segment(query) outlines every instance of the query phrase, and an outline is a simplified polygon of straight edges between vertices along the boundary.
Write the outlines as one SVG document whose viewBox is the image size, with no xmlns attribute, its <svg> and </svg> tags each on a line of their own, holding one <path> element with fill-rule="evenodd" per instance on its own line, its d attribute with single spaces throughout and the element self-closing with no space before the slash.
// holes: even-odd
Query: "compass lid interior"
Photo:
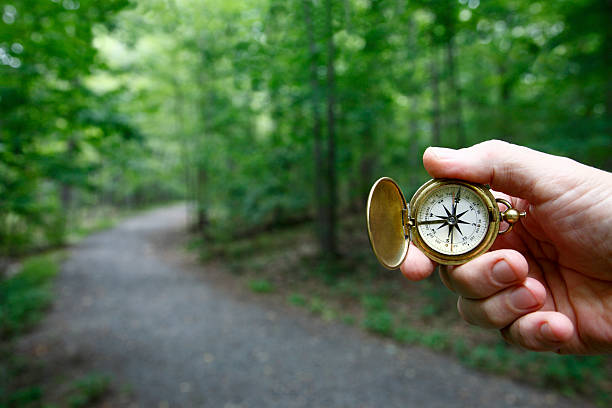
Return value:
<svg viewBox="0 0 612 408">
<path fill-rule="evenodd" d="M 397 269 L 401 264 L 407 255 L 410 239 L 405 233 L 404 224 L 404 218 L 407 214 L 408 205 L 399 187 L 395 181 L 388 177 L 384 177 L 375 182 L 370 191 L 367 204 L 367 221 L 369 238 L 374 252 L 381 264 L 389 269 Z"/>
</svg>

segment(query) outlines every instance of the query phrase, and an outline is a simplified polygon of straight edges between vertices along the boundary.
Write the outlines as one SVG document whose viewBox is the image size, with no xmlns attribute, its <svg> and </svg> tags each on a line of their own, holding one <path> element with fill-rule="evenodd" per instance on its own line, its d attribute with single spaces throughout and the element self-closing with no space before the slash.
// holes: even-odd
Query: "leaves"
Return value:
<svg viewBox="0 0 612 408">
<path fill-rule="evenodd" d="M 135 204 L 184 196 L 197 202 L 198 218 L 208 237 L 230 237 L 245 232 L 322 216 L 315 197 L 331 176 L 324 169 L 337 171 L 338 199 L 332 200 L 341 214 L 362 208 L 370 184 L 379 176 L 386 173 L 415 188 L 426 179 L 419 156 L 431 142 L 457 147 L 492 138 L 503 138 L 605 168 L 612 166 L 610 78 L 611 35 L 606 2 L 459 1 L 448 3 L 433 1 L 292 0 L 212 1 L 205 4 L 190 0 L 44 2 L 25 0 L 0 10 L 5 16 L 0 27 L 0 237 L 31 225 L 56 225 L 50 218 L 63 219 L 69 207 L 105 203 Z M 328 157 L 325 146 L 333 128 L 335 141 L 332 164 L 316 163 L 316 157 Z M 332 72 L 334 88 L 332 93 L 326 84 Z M 326 102 L 333 95 L 331 116 Z"/>
</svg>

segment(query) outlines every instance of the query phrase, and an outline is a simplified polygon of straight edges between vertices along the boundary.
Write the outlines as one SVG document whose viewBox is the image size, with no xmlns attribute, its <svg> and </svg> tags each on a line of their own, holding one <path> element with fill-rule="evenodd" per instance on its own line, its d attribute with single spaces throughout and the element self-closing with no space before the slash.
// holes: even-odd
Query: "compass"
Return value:
<svg viewBox="0 0 612 408">
<path fill-rule="evenodd" d="M 367 217 L 368 233 L 373 250 L 381 264 L 389 269 L 397 269 L 406 257 L 410 242 L 417 246 L 427 256 L 434 261 L 446 265 L 456 265 L 464 263 L 480 255 L 489 249 L 498 235 L 508 232 L 527 213 L 516 211 L 507 200 L 494 197 L 486 186 L 455 179 L 431 179 L 419 188 L 408 205 L 397 183 L 389 177 L 383 177 L 374 184 L 370 192 L 367 205 Z M 500 222 L 506 222 L 508 226 L 504 230 L 500 230 Z M 507 208 L 503 211 L 499 210 L 499 203 Z"/>
</svg>

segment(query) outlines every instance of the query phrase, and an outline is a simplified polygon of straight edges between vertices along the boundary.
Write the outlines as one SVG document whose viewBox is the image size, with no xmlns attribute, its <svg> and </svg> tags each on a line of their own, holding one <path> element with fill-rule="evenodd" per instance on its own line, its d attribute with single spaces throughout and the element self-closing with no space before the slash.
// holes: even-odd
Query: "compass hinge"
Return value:
<svg viewBox="0 0 612 408">
<path fill-rule="evenodd" d="M 405 209 L 402 209 L 402 223 L 404 230 L 404 235 L 407 237 L 411 236 L 410 235 L 410 228 L 415 225 L 414 219 L 410 218 L 409 210 L 407 208 L 403 208 Z"/>
</svg>

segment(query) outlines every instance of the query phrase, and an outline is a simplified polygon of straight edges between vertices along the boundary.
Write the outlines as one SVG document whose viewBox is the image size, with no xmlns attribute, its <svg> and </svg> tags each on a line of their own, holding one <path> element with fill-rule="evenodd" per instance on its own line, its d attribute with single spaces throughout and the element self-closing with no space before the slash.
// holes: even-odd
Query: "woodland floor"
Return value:
<svg viewBox="0 0 612 408">
<path fill-rule="evenodd" d="M 313 305 L 313 289 L 288 272 L 278 279 L 295 279 L 290 286 L 264 277 L 258 280 L 249 274 L 275 267 L 271 258 L 239 264 L 246 256 L 238 250 L 232 256 L 239 258 L 229 266 L 217 261 L 199 262 L 200 254 L 185 251 L 186 210 L 182 205 L 148 212 L 125 220 L 112 229 L 92 235 L 71 249 L 56 283 L 56 300 L 47 318 L 31 333 L 21 338 L 17 345 L 17 352 L 34 360 L 48 395 L 61 394 L 61 387 L 54 388 L 54 379 L 76 372 L 97 372 L 110 377 L 112 392 L 97 405 L 125 407 L 468 407 L 476 406 L 516 407 L 572 407 L 577 403 L 554 392 L 539 389 L 498 376 L 486 374 L 466 367 L 453 358 L 420 346 L 401 345 L 396 341 L 367 333 L 354 323 L 361 318 L 353 314 L 350 300 L 337 306 Z M 286 257 L 294 256 L 291 251 L 284 251 Z M 299 307 L 306 301 L 310 308 Z M 310 251 L 308 242 L 302 251 Z"/>
</svg>

